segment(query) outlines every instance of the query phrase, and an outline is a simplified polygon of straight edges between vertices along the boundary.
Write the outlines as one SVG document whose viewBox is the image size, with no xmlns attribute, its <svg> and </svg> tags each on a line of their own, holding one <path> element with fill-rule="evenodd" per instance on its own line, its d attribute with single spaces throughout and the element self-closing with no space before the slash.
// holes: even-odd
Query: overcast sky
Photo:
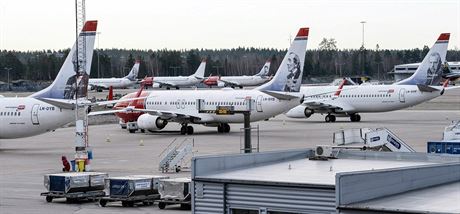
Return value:
<svg viewBox="0 0 460 214">
<path fill-rule="evenodd" d="M 441 32 L 451 32 L 449 49 L 460 48 L 460 0 L 429 0 L 425 1 L 393 0 L 384 1 L 380 0 L 328 1 L 284 0 L 113 0 L 86 0 L 86 12 L 87 20 L 95 19 L 99 20 L 99 47 L 105 48 L 153 49 L 232 48 L 242 46 L 247 47 L 288 48 L 290 35 L 294 36 L 299 27 L 310 27 L 309 42 L 307 48 L 317 48 L 322 38 L 335 38 L 339 48 L 359 48 L 362 40 L 362 26 L 359 22 L 365 20 L 365 47 L 374 49 L 378 43 L 381 49 L 394 49 L 421 48 L 425 45 L 431 46 Z M 69 48 L 74 42 L 75 21 L 74 0 L 0 0 L 0 49 L 15 50 L 36 50 Z"/>
</svg>

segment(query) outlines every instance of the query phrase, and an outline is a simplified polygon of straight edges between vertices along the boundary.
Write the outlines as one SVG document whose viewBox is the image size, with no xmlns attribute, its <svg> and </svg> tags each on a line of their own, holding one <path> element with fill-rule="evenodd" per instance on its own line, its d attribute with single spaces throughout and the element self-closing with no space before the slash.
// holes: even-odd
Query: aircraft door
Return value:
<svg viewBox="0 0 460 214">
<path fill-rule="evenodd" d="M 260 95 L 257 97 L 256 104 L 256 108 L 257 112 L 261 112 L 263 111 L 262 107 L 262 103 L 263 97 L 264 96 Z"/>
<path fill-rule="evenodd" d="M 399 100 L 401 103 L 405 103 L 405 94 L 406 90 L 403 88 L 401 90 L 400 88 L 399 95 Z"/>
<path fill-rule="evenodd" d="M 179 109 L 180 109 L 181 104 L 181 100 L 179 98 L 176 102 L 176 108 Z"/>
<path fill-rule="evenodd" d="M 185 109 L 185 105 L 186 103 L 185 99 L 182 99 L 182 101 L 181 108 L 184 109 Z"/>
<path fill-rule="evenodd" d="M 33 125 L 39 125 L 38 111 L 40 106 L 39 104 L 34 104 L 36 105 L 33 105 L 31 112 L 31 120 Z"/>
</svg>

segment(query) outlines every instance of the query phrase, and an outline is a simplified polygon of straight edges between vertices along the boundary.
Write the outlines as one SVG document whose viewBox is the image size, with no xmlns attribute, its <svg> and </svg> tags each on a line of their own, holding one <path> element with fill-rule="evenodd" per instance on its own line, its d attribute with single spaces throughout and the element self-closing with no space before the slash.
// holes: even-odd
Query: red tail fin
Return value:
<svg viewBox="0 0 460 214">
<path fill-rule="evenodd" d="M 341 92 L 344 85 L 346 84 L 347 80 L 344 78 L 340 85 L 338 89 L 335 93 L 334 95 L 337 96 L 339 96 Z"/>
<path fill-rule="evenodd" d="M 113 86 L 110 86 L 109 89 L 108 99 L 107 100 L 109 101 L 113 100 Z"/>
<path fill-rule="evenodd" d="M 139 95 L 141 95 L 144 88 L 144 85 L 146 85 L 142 82 L 141 82 L 139 90 L 137 92 L 135 97 L 133 98 L 137 98 L 141 96 Z M 127 106 L 136 106 L 138 101 L 139 100 L 134 100 Z"/>
</svg>

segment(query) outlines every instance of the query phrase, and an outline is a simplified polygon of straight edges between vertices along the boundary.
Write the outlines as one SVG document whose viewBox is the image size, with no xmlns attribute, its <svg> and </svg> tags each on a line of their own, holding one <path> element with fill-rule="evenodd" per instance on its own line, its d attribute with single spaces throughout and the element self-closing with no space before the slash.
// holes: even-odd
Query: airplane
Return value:
<svg viewBox="0 0 460 214">
<path fill-rule="evenodd" d="M 89 81 L 89 90 L 96 90 L 100 92 L 104 89 L 108 90 L 111 85 L 114 88 L 126 88 L 131 86 L 137 83 L 137 78 L 139 70 L 140 62 L 141 61 L 136 61 L 128 75 L 122 78 L 90 78 Z"/>
<path fill-rule="evenodd" d="M 85 40 L 87 61 L 86 62 L 86 72 L 80 73 L 83 69 L 77 69 L 77 64 L 82 62 L 77 62 L 76 51 L 76 44 L 74 44 L 59 72 L 52 84 L 48 87 L 27 97 L 0 97 L 0 139 L 9 139 L 27 137 L 36 135 L 55 130 L 56 129 L 75 120 L 75 111 L 72 109 L 64 109 L 43 100 L 49 99 L 63 99 L 68 100 L 86 97 L 87 93 L 87 84 L 89 78 L 97 25 L 97 21 L 87 21 L 79 34 L 80 40 Z M 79 86 L 77 90 L 75 81 L 79 81 Z M 75 71 L 80 70 L 80 72 Z"/>
<path fill-rule="evenodd" d="M 210 87 L 214 86 L 223 87 L 229 87 L 233 88 L 237 87 L 242 88 L 245 86 L 255 86 L 260 85 L 270 80 L 270 77 L 266 75 L 268 75 L 269 70 L 271 62 L 267 61 L 262 68 L 259 73 L 256 74 L 251 76 L 245 76 L 247 75 L 239 76 L 211 76 L 204 80 L 203 83 Z"/>
<path fill-rule="evenodd" d="M 117 110 L 118 109 L 124 109 L 128 107 L 128 106 L 132 106 L 136 108 L 144 108 L 145 103 L 143 99 L 140 100 L 124 101 L 132 98 L 147 97 L 152 91 L 143 91 L 146 85 L 145 82 L 141 82 L 141 86 L 137 92 L 130 93 L 120 98 L 118 102 L 114 105 L 113 109 Z M 134 111 L 136 112 L 116 112 L 115 114 L 119 119 L 119 123 L 122 129 L 128 129 L 129 133 L 133 133 L 138 129 L 137 124 L 137 120 L 144 112 Z M 146 130 L 140 130 L 144 132 Z"/>
<path fill-rule="evenodd" d="M 197 107 L 200 106 L 204 109 L 216 109 L 221 106 L 229 106 L 237 110 L 246 110 L 250 103 L 254 103 L 254 108 L 251 108 L 250 121 L 257 121 L 264 120 L 282 113 L 300 104 L 303 96 L 299 93 L 304 64 L 309 28 L 301 28 L 298 32 L 275 75 L 270 81 L 256 88 L 249 90 L 236 90 L 229 88 L 224 88 L 220 90 L 195 90 L 173 91 L 151 91 L 145 102 L 145 109 L 136 108 L 135 106 L 129 106 L 124 109 L 92 112 L 88 115 L 110 114 L 120 112 L 145 112 L 137 120 L 138 128 L 153 131 L 162 130 L 169 122 L 176 122 L 181 124 L 180 134 L 193 134 L 194 128 L 188 124 L 199 124 L 212 127 L 217 127 L 218 133 L 226 133 L 230 132 L 230 127 L 229 123 L 244 123 L 244 118 L 243 114 L 221 115 L 210 113 L 200 112 Z"/>
<path fill-rule="evenodd" d="M 349 117 L 352 122 L 357 122 L 361 121 L 361 117 L 359 113 L 384 112 L 398 110 L 410 107 L 435 98 L 442 95 L 447 90 L 453 89 L 458 87 L 447 87 L 447 82 L 442 86 L 439 85 L 441 80 L 443 65 L 445 61 L 450 33 L 444 33 L 440 35 L 435 43 L 423 60 L 421 64 L 412 76 L 399 82 L 389 85 L 368 85 L 344 86 L 335 92 L 327 93 L 327 91 L 332 91 L 336 86 L 315 86 L 302 87 L 301 90 L 305 97 L 304 102 L 298 106 L 285 113 L 285 115 L 291 118 L 308 118 L 315 113 L 326 114 L 325 119 L 326 122 L 336 122 L 336 117 Z M 314 95 L 322 93 L 321 95 Z"/>
<path fill-rule="evenodd" d="M 167 76 L 153 77 L 153 87 L 157 88 L 161 88 L 164 87 L 169 90 L 172 87 L 178 89 L 181 87 L 193 86 L 201 82 L 204 78 L 205 69 L 206 65 L 206 60 L 202 60 L 202 61 L 195 73 L 191 75 L 186 77 L 180 76 Z"/>
</svg>

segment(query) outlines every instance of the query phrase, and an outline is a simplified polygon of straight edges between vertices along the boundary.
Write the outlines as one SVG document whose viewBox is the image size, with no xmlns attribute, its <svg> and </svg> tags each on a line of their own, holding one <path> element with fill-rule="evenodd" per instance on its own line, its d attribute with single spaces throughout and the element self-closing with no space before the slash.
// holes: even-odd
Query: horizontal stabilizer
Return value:
<svg viewBox="0 0 460 214">
<path fill-rule="evenodd" d="M 260 91 L 274 97 L 280 100 L 288 100 L 301 98 L 299 93 L 299 96 L 294 96 L 293 93 L 282 93 L 275 91 Z"/>
<path fill-rule="evenodd" d="M 61 99 L 43 98 L 36 98 L 41 101 L 57 107 L 64 109 L 74 109 L 75 107 L 75 102 L 72 102 L 72 100 L 65 99 Z"/>
<path fill-rule="evenodd" d="M 418 89 L 423 92 L 430 92 L 439 91 L 439 89 L 426 85 L 421 84 L 417 84 Z"/>
</svg>

